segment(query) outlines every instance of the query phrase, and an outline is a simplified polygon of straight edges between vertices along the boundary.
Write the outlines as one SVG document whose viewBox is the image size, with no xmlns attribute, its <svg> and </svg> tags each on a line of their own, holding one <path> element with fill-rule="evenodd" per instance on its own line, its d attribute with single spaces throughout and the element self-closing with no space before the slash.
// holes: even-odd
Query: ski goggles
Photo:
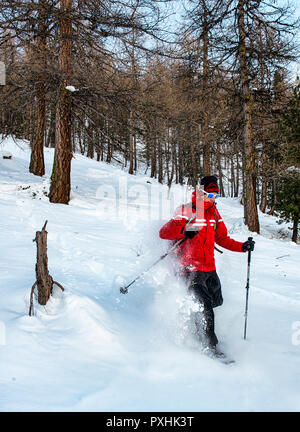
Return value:
<svg viewBox="0 0 300 432">
<path fill-rule="evenodd" d="M 208 198 L 214 198 L 216 199 L 220 197 L 220 196 L 219 194 L 211 193 L 205 191 L 201 189 L 200 190 L 206 194 Z"/>
</svg>

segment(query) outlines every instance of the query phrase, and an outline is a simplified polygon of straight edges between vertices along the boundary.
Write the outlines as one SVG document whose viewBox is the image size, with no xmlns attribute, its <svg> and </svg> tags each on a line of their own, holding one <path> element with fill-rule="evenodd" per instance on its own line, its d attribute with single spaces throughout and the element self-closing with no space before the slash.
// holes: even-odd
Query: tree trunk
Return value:
<svg viewBox="0 0 300 432">
<path fill-rule="evenodd" d="M 178 175 L 178 182 L 181 186 L 183 184 L 184 178 L 183 166 L 184 158 L 183 143 L 178 141 L 177 163 Z"/>
<path fill-rule="evenodd" d="M 72 137 L 71 133 L 72 125 L 72 102 L 71 97 L 72 93 L 65 88 L 70 84 L 70 79 L 72 75 L 72 20 L 71 16 L 72 12 L 72 0 L 61 0 L 60 5 L 60 11 L 61 15 L 60 20 L 60 40 L 59 61 L 60 69 L 62 76 L 62 84 L 60 89 L 57 108 L 56 125 L 56 144 L 53 168 L 51 179 L 50 195 L 50 202 L 68 204 L 70 199 L 71 181 Z"/>
<path fill-rule="evenodd" d="M 194 188 L 198 187 L 197 186 L 198 180 L 198 174 L 196 156 L 196 152 L 194 139 L 191 139 L 190 147 L 191 151 L 190 157 L 191 157 L 192 172 L 191 175 L 191 183 Z M 191 129 L 189 123 L 187 126 L 187 136 L 191 136 Z"/>
<path fill-rule="evenodd" d="M 46 108 L 45 87 L 46 59 L 46 34 L 45 11 L 46 4 L 45 0 L 40 0 L 39 3 L 38 30 L 37 45 L 35 61 L 39 70 L 39 75 L 37 83 L 37 98 L 36 117 L 34 133 L 32 138 L 31 147 L 31 157 L 29 171 L 35 175 L 42 176 L 45 174 L 44 153 L 45 122 L 45 112 Z"/>
<path fill-rule="evenodd" d="M 49 272 L 48 268 L 47 245 L 47 235 L 46 226 L 48 221 L 46 221 L 41 231 L 37 231 L 35 239 L 32 241 L 35 241 L 37 245 L 37 260 L 35 270 L 36 268 L 36 281 L 32 287 L 30 300 L 30 304 L 29 315 L 31 316 L 33 313 L 33 297 L 34 289 L 37 285 L 38 291 L 38 303 L 42 305 L 46 305 L 52 293 L 54 284 L 58 285 L 64 292 L 64 289 L 58 282 L 54 281 Z"/>
<path fill-rule="evenodd" d="M 44 145 L 45 123 L 45 87 L 43 82 L 39 82 L 37 85 L 37 89 L 38 93 L 37 99 L 36 118 L 34 131 L 31 143 L 31 157 L 30 162 L 29 171 L 35 175 L 39 176 L 43 176 L 45 174 L 44 153 Z"/>
<path fill-rule="evenodd" d="M 277 201 L 277 188 L 276 179 L 273 178 L 272 185 L 272 197 L 271 208 L 268 212 L 269 215 L 273 215 L 276 207 Z"/>
<path fill-rule="evenodd" d="M 208 34 L 206 7 L 204 3 L 204 13 L 203 36 L 203 98 L 203 116 L 202 129 L 203 151 L 203 166 L 204 176 L 211 175 L 211 156 L 209 138 L 209 132 L 208 99 L 209 95 L 208 88 L 208 74 L 209 70 L 208 65 Z"/>
<path fill-rule="evenodd" d="M 163 162 L 162 149 L 161 142 L 160 138 L 157 137 L 156 139 L 157 143 L 158 161 L 158 179 L 159 183 L 163 184 Z"/>
<path fill-rule="evenodd" d="M 56 102 L 54 99 L 52 103 L 51 102 L 50 115 L 50 121 L 47 139 L 46 143 L 46 147 L 55 148 L 55 136 L 56 116 Z"/>
<path fill-rule="evenodd" d="M 261 134 L 262 148 L 261 159 L 262 179 L 260 203 L 260 209 L 262 213 L 265 213 L 267 204 L 267 182 L 265 174 L 266 170 L 267 162 L 267 155 L 265 150 L 266 146 L 266 132 L 268 129 L 265 116 L 263 116 L 261 120 Z M 259 57 L 260 71 L 260 86 L 262 90 L 265 91 L 265 66 L 263 58 Z M 261 54 L 263 51 L 263 46 L 262 35 L 260 31 L 259 38 L 260 44 L 260 48 Z"/>
<path fill-rule="evenodd" d="M 129 132 L 130 130 L 129 139 L 129 174 L 134 174 L 134 135 L 132 131 L 133 125 L 133 114 L 132 110 L 130 110 L 129 119 Z"/>
<path fill-rule="evenodd" d="M 36 231 L 36 236 L 34 240 L 37 245 L 37 253 L 36 274 L 36 278 L 38 290 L 38 303 L 42 305 L 46 304 L 51 294 L 52 290 L 53 280 L 49 273 L 48 268 L 47 245 L 47 239 L 46 222 L 44 226 L 41 231 Z"/>
<path fill-rule="evenodd" d="M 96 145 L 96 159 L 98 163 L 100 160 L 100 154 L 101 150 L 100 143 L 100 138 L 99 133 L 97 128 L 95 135 Z"/>
<path fill-rule="evenodd" d="M 217 152 L 217 161 L 219 176 L 219 182 L 220 194 L 221 196 L 225 196 L 225 193 L 223 183 L 223 178 L 221 162 L 221 157 L 220 152 Z"/>
<path fill-rule="evenodd" d="M 267 204 L 267 183 L 265 179 L 263 179 L 262 182 L 261 199 L 260 205 L 260 209 L 262 213 L 265 213 Z"/>
<path fill-rule="evenodd" d="M 88 134 L 87 141 L 88 139 L 87 153 L 87 157 L 93 159 L 94 159 L 95 146 L 94 145 L 94 132 L 92 127 L 90 123 L 90 121 L 87 130 Z"/>
<path fill-rule="evenodd" d="M 107 149 L 106 162 L 109 164 L 111 162 L 113 150 L 112 149 L 112 140 L 110 134 L 109 126 L 109 122 L 106 118 L 105 123 L 105 131 L 107 138 Z"/>
<path fill-rule="evenodd" d="M 239 191 L 240 172 L 240 166 L 239 162 L 238 151 L 236 151 L 236 181 L 234 185 L 234 197 L 238 197 Z"/>
<path fill-rule="evenodd" d="M 167 177 L 168 191 L 168 195 L 169 195 L 175 171 L 174 158 L 174 154 L 172 151 L 171 147 L 170 126 L 167 129 L 168 132 L 167 137 L 168 137 L 165 144 L 165 152 L 166 158 L 165 169 Z M 170 165 L 171 163 L 171 167 L 170 169 Z"/>
<path fill-rule="evenodd" d="M 150 176 L 151 178 L 155 178 L 156 176 L 157 163 L 156 156 L 156 139 L 154 136 L 152 141 L 151 139 L 152 142 L 150 142 L 151 160 L 151 172 Z"/>
<path fill-rule="evenodd" d="M 231 172 L 230 183 L 231 181 L 230 196 L 233 197 L 234 197 L 235 180 L 235 175 L 234 162 L 233 155 L 230 160 L 231 166 Z"/>
<path fill-rule="evenodd" d="M 134 134 L 134 170 L 136 173 L 137 169 L 137 141 L 136 134 Z"/>
<path fill-rule="evenodd" d="M 293 225 L 292 240 L 293 242 L 297 243 L 298 235 L 298 231 L 299 219 L 300 218 L 296 217 L 295 218 L 293 221 Z"/>
<path fill-rule="evenodd" d="M 109 163 L 111 162 L 112 156 L 111 140 L 112 139 L 108 138 L 107 149 L 106 163 L 110 164 Z"/>
<path fill-rule="evenodd" d="M 244 197 L 245 203 L 244 202 L 245 221 L 250 231 L 259 233 L 259 224 L 257 211 L 256 196 L 255 160 L 255 155 L 253 131 L 253 121 L 252 117 L 253 113 L 253 100 L 249 84 L 249 73 L 247 61 L 246 36 L 245 27 L 245 6 L 247 5 L 247 1 L 243 0 L 239 0 L 238 5 L 238 21 L 239 43 L 240 80 L 242 89 L 244 126 L 244 137 L 245 165 L 245 181 L 244 185 L 245 189 Z"/>
</svg>

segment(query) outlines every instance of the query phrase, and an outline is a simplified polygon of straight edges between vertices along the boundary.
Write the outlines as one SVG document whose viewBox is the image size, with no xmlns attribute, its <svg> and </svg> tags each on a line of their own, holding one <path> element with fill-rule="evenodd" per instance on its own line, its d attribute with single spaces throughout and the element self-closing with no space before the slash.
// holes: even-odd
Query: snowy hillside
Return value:
<svg viewBox="0 0 300 432">
<path fill-rule="evenodd" d="M 247 255 L 224 250 L 223 254 L 216 253 L 217 268 L 222 284 L 224 304 L 215 310 L 217 334 L 222 348 L 236 360 L 236 364 L 226 365 L 202 355 L 188 331 L 188 321 L 191 305 L 183 285 L 174 277 L 172 260 L 168 257 L 130 288 L 127 295 L 120 294 L 120 285 L 128 283 L 166 251 L 168 242 L 159 239 L 158 231 L 178 204 L 190 200 L 182 186 L 174 186 L 168 201 L 168 188 L 143 175 L 130 176 L 119 168 L 76 155 L 72 162 L 72 198 L 69 205 L 50 204 L 47 197 L 53 159 L 53 150 L 45 149 L 46 175 L 41 179 L 28 172 L 30 153 L 26 142 L 15 143 L 7 139 L 0 147 L 2 151 L 12 155 L 12 159 L 0 159 L 1 268 L 0 275 L 0 411 L 294 411 L 300 411 L 299 379 L 300 360 L 300 247 L 291 242 L 287 227 L 278 226 L 274 217 L 260 214 L 261 235 L 253 235 L 256 245 L 251 265 L 247 341 L 243 340 Z M 64 293 L 57 287 L 45 308 L 35 303 L 35 316 L 28 317 L 30 292 L 35 279 L 36 243 L 32 243 L 36 230 L 40 230 L 47 219 L 49 271 L 52 277 L 65 287 Z M 217 204 L 232 238 L 243 242 L 251 235 L 242 223 L 243 210 L 237 199 L 220 198 Z"/>
</svg>

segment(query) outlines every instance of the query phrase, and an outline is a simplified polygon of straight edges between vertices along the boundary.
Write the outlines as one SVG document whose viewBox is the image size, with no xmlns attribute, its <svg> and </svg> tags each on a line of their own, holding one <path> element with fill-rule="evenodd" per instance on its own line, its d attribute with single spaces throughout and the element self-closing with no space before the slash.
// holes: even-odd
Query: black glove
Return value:
<svg viewBox="0 0 300 432">
<path fill-rule="evenodd" d="M 251 240 L 248 239 L 247 241 L 243 243 L 242 248 L 242 250 L 243 252 L 252 251 L 254 250 L 254 246 L 255 242 L 251 239 Z"/>
<path fill-rule="evenodd" d="M 184 236 L 188 239 L 192 239 L 193 237 L 199 233 L 199 230 L 185 230 L 184 232 Z"/>
</svg>

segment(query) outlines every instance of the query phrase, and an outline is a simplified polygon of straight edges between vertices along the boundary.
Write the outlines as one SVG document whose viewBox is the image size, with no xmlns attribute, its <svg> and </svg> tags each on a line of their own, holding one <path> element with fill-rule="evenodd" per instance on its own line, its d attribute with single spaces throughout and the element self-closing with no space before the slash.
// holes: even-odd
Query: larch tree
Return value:
<svg viewBox="0 0 300 432">
<path fill-rule="evenodd" d="M 47 17 L 47 0 L 39 0 L 36 11 L 37 17 L 37 33 L 35 50 L 34 63 L 33 67 L 35 67 L 37 75 L 36 84 L 37 88 L 36 93 L 36 111 L 34 132 L 31 143 L 31 156 L 29 170 L 32 173 L 39 176 L 43 176 L 45 173 L 44 154 L 45 132 L 46 99 L 46 79 L 47 57 L 47 52 L 46 48 L 47 40 L 47 25 L 46 21 Z"/>
<path fill-rule="evenodd" d="M 233 59 L 232 69 L 238 73 L 240 97 L 241 101 L 243 128 L 244 172 L 243 198 L 245 222 L 251 232 L 259 232 L 259 224 L 257 206 L 257 147 L 258 143 L 254 133 L 254 119 L 255 113 L 254 87 L 262 67 L 272 65 L 273 69 L 277 64 L 286 64 L 295 58 L 293 35 L 298 25 L 297 20 L 291 19 L 291 5 L 280 6 L 277 1 L 228 0 L 235 17 L 227 16 L 228 35 L 223 37 L 223 48 Z M 262 59 L 260 52 L 261 46 L 261 34 L 264 38 L 264 54 Z"/>
<path fill-rule="evenodd" d="M 61 82 L 58 99 L 56 117 L 56 139 L 54 160 L 51 178 L 51 183 L 49 195 L 50 202 L 57 203 L 68 204 L 70 199 L 71 181 L 72 140 L 72 92 L 70 88 L 72 81 L 72 36 L 73 30 L 72 28 L 73 0 L 60 0 L 60 9 L 59 26 L 60 34 L 59 57 L 59 62 Z"/>
</svg>

